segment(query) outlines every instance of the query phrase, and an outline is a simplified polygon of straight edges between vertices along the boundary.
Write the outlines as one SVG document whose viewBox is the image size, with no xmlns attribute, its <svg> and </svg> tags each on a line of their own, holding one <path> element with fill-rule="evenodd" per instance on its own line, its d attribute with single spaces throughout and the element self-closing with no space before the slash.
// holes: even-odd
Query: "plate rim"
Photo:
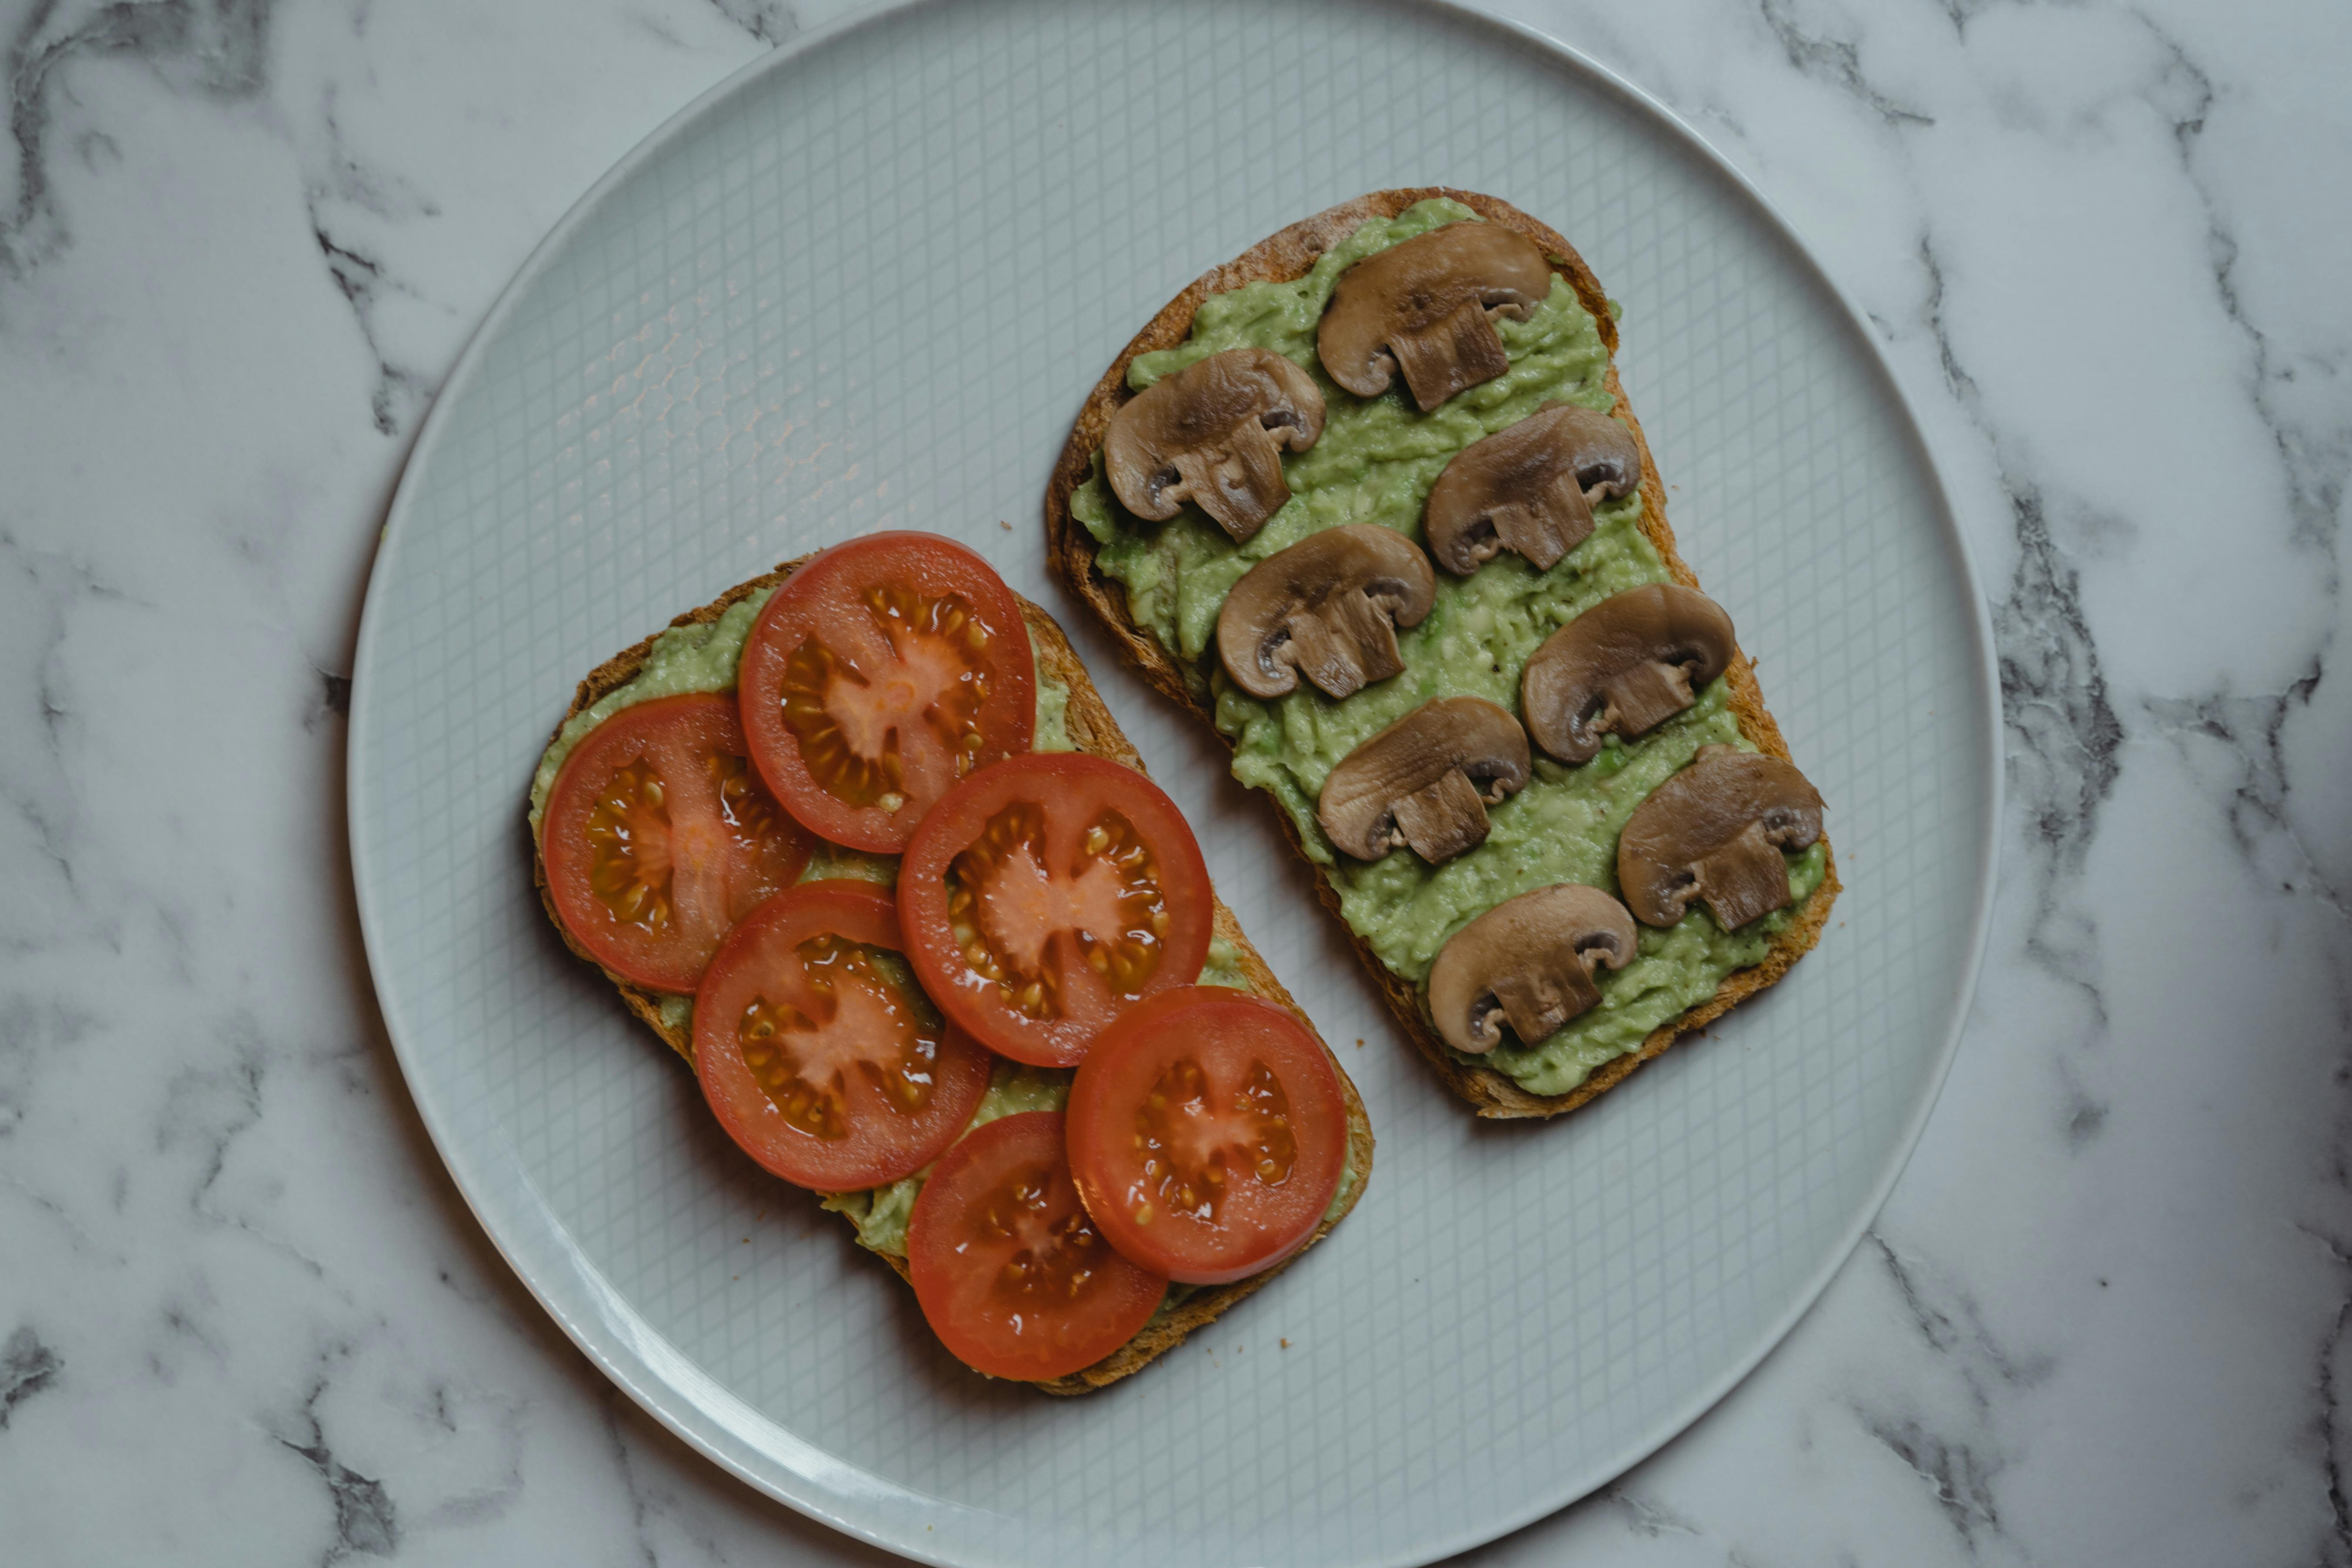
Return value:
<svg viewBox="0 0 2352 1568">
<path fill-rule="evenodd" d="M 382 633 L 387 563 L 461 395 L 515 311 L 572 238 L 616 188 L 739 93 L 853 33 L 919 12 L 948 9 L 956 0 L 879 0 L 796 36 L 731 71 L 667 117 L 583 191 L 527 256 L 477 325 L 436 391 L 409 449 L 372 555 L 354 645 L 352 710 L 346 731 L 344 804 L 355 900 L 371 986 L 410 1100 L 475 1223 L 525 1289 L 606 1379 L 688 1446 L 756 1490 L 843 1534 L 916 1561 L 955 1568 L 980 1561 L 929 1531 L 924 1542 L 843 1510 L 844 1493 L 816 1479 L 822 1470 L 855 1471 L 861 1492 L 954 1507 L 831 1457 L 803 1438 L 809 1463 L 782 1471 L 712 1415 L 709 1402 L 740 1403 L 668 1345 L 647 1346 L 609 1310 L 594 1324 L 558 1302 L 483 1212 L 479 1164 L 413 1064 L 396 1005 L 381 983 L 373 873 L 360 825 L 373 815 L 362 756 L 374 647 Z M 1958 1053 L 1989 946 L 2005 803 L 1999 670 L 1989 600 L 1952 492 L 1908 391 L 1864 313 L 1785 215 L 1754 181 L 1675 110 L 1613 68 L 1536 26 L 1475 10 L 1461 0 L 1387 0 L 1394 8 L 1432 13 L 1451 26 L 1495 35 L 1541 54 L 1656 123 L 1745 197 L 1841 310 L 1886 387 L 1929 483 L 1944 546 L 1969 600 L 1965 626 L 1979 691 L 1974 718 L 1985 740 L 1977 786 L 1986 809 L 1968 945 L 1943 1037 L 1927 1077 L 1877 1177 L 1843 1231 L 1789 1302 L 1724 1369 L 1622 1450 L 1535 1496 L 1522 1508 L 1466 1521 L 1446 1534 L 1369 1561 L 1367 1568 L 1415 1568 L 1501 1539 L 1591 1495 L 1678 1437 L 1741 1384 L 1811 1310 L 1873 1226 L 1916 1151 Z M 576 1277 L 593 1302 L 626 1303 L 575 1247 L 567 1247 Z M 708 1384 L 698 1399 L 678 1401 L 680 1381 Z"/>
</svg>

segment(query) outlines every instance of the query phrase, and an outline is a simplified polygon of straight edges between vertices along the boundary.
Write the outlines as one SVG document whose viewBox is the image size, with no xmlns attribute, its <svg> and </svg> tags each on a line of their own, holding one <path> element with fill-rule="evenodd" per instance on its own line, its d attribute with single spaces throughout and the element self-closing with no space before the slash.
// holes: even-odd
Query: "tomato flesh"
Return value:
<svg viewBox="0 0 2352 1568">
<path fill-rule="evenodd" d="M 943 1156 L 914 1205 L 908 1229 L 908 1269 L 925 1317 L 950 1352 L 989 1375 L 1035 1381 L 1066 1376 L 1105 1358 L 1139 1332 L 1166 1293 L 1167 1278 L 1139 1267 L 1108 1245 L 1079 1200 L 1065 1152 L 1065 1117 L 1042 1110 L 1001 1118 L 971 1131 Z"/>
<path fill-rule="evenodd" d="M 1134 994 L 1155 972 L 1171 921 L 1156 860 L 1123 814 L 1107 807 L 1083 828 L 1076 855 L 1061 858 L 1068 872 L 1051 870 L 1044 806 L 1025 799 L 1005 805 L 988 818 L 979 837 L 958 855 L 949 869 L 949 912 L 958 945 L 974 969 L 996 983 L 1003 1001 L 1038 1021 L 1067 1015 L 1063 973 L 1074 955 L 1115 994 Z"/>
<path fill-rule="evenodd" d="M 935 1010 L 903 970 L 895 908 L 886 891 L 862 882 L 818 880 L 778 893 L 740 921 L 713 960 L 695 1002 L 694 1039 L 698 1075 L 711 1110 L 732 1139 L 764 1167 L 790 1183 L 821 1191 L 852 1190 L 892 1182 L 926 1165 L 963 1130 L 986 1090 L 991 1069 L 988 1054 Z"/>
<path fill-rule="evenodd" d="M 776 589 L 748 637 L 738 688 L 747 738 L 760 771 L 779 799 L 810 831 L 852 847 L 886 854 L 901 850 L 929 807 L 975 768 L 1029 749 L 1034 726 L 1035 668 L 1018 601 L 985 562 L 964 546 L 936 535 L 894 531 L 854 541 L 815 555 Z"/>
<path fill-rule="evenodd" d="M 1109 1021 L 1141 999 L 1197 979 L 1213 935 L 1213 899 L 1197 842 L 1172 801 L 1142 775 L 1109 760 L 1071 752 L 1013 758 L 974 774 L 936 806 L 906 851 L 898 889 L 911 962 L 940 1005 L 992 1049 L 1019 1061 L 1044 1066 L 1075 1066 Z"/>
<path fill-rule="evenodd" d="M 1217 1284 L 1246 1277 L 1282 1260 L 1309 1239 L 1339 1188 L 1349 1141 L 1346 1108 L 1336 1070 L 1321 1043 L 1288 1009 L 1230 988 L 1195 985 L 1152 997 L 1111 1026 L 1077 1071 L 1069 1104 L 1069 1152 L 1076 1181 L 1089 1212 L 1115 1248 L 1138 1264 L 1187 1283 Z"/>
<path fill-rule="evenodd" d="M 778 805 L 750 764 L 735 701 L 721 694 L 686 694 L 634 704 L 610 716 L 572 749 L 550 790 L 541 821 L 541 847 L 552 900 L 568 931 L 605 968 L 633 983 L 663 992 L 692 993 L 728 929 L 764 898 L 791 884 L 809 858 L 814 841 Z"/>
</svg>

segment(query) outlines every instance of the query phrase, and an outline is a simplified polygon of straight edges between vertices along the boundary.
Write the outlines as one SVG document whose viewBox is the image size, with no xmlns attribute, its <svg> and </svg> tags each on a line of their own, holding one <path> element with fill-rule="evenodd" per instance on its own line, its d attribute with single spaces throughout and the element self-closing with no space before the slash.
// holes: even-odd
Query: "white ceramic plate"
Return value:
<svg viewBox="0 0 2352 1568">
<path fill-rule="evenodd" d="M 530 261 L 466 353 L 427 422 L 399 492 L 366 601 L 351 726 L 351 815 L 360 901 L 383 1010 L 426 1125 L 488 1234 L 565 1331 L 646 1409 L 751 1484 L 843 1529 L 921 1558 L 961 1563 L 1417 1563 L 1495 1536 L 1591 1491 L 1693 1420 L 1756 1363 L 1813 1300 L 1891 1186 L 1948 1066 L 1980 944 L 1998 789 L 1995 700 L 1980 603 L 1942 491 L 1904 403 L 1855 316 L 1755 193 L 1655 104 L 1554 44 L 1433 5 L 1236 0 L 1011 0 L 902 7 L 809 37 L 745 71 L 669 123 L 596 187 Z M 1128 337 L 1189 279 L 1293 220 L 1368 190 L 1440 182 L 1499 194 L 1564 231 L 1624 306 L 1622 374 L 1668 479 L 1681 549 L 1736 618 L 1796 756 L 1825 795 L 1847 889 L 1822 944 L 1777 989 L 1581 1113 L 1552 1125 L 1480 1126 L 1437 1085 L 1386 1017 L 1257 802 L 1223 779 L 1222 748 L 1116 667 L 1090 628 L 1068 618 L 1121 721 L 1198 826 L 1222 890 L 1360 1084 L 1381 1142 L 1369 1193 L 1346 1226 L 1276 1285 L 1144 1374 L 1077 1402 L 978 1380 L 937 1349 L 906 1289 L 805 1196 L 764 1178 L 719 1135 L 688 1076 L 557 942 L 530 890 L 521 800 L 536 754 L 579 676 L 620 647 L 779 559 L 880 526 L 933 529 L 970 540 L 1024 594 L 1067 610 L 1043 565 L 1042 489 L 1080 399 Z"/>
</svg>

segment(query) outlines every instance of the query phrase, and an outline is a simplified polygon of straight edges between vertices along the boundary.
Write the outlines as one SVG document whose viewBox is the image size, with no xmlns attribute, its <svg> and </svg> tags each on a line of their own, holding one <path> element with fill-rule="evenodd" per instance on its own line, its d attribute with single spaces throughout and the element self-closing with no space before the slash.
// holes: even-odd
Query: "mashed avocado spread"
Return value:
<svg viewBox="0 0 2352 1568">
<path fill-rule="evenodd" d="M 1613 859 L 1620 830 L 1638 803 L 1709 742 L 1756 749 L 1739 731 L 1723 679 L 1706 687 L 1695 706 L 1626 746 L 1613 736 L 1592 763 L 1568 769 L 1538 755 L 1528 786 L 1491 811 L 1492 833 L 1481 847 L 1435 868 L 1403 848 L 1369 864 L 1336 853 L 1321 832 L 1315 806 L 1326 776 L 1362 741 L 1431 699 L 1475 694 L 1517 711 L 1521 670 L 1548 635 L 1613 593 L 1673 578 L 1641 527 L 1639 493 L 1597 507 L 1595 532 L 1547 574 L 1506 552 L 1466 579 L 1438 572 L 1434 608 L 1422 624 L 1398 634 L 1405 671 L 1336 704 L 1307 686 L 1268 702 L 1233 687 L 1214 658 L 1214 624 L 1228 591 L 1256 563 L 1326 527 L 1377 522 L 1419 540 L 1423 502 L 1438 474 L 1460 449 L 1559 400 L 1609 411 L 1608 355 L 1596 321 L 1563 279 L 1526 321 L 1497 321 L 1511 368 L 1424 415 L 1411 405 L 1402 384 L 1369 401 L 1338 389 L 1316 358 L 1316 331 L 1337 278 L 1353 262 L 1446 223 L 1480 220 L 1465 205 L 1438 198 L 1362 226 L 1298 280 L 1251 284 L 1202 300 L 1187 342 L 1135 359 L 1128 381 L 1138 391 L 1215 353 L 1250 344 L 1285 354 L 1314 376 L 1327 401 L 1326 427 L 1316 447 L 1281 458 L 1292 498 L 1250 541 L 1238 545 L 1194 506 L 1159 525 L 1128 515 L 1097 473 L 1071 495 L 1070 511 L 1097 542 L 1097 565 L 1126 590 L 1131 616 L 1171 651 L 1234 744 L 1234 776 L 1274 795 L 1339 893 L 1344 918 L 1390 970 L 1418 986 L 1446 940 L 1475 916 L 1517 894 L 1566 880 L 1617 890 Z M 1566 1092 L 1679 1013 L 1714 994 L 1726 974 L 1759 962 L 1797 911 L 1793 906 L 1727 934 L 1699 908 L 1671 930 L 1640 929 L 1638 958 L 1621 972 L 1601 973 L 1601 1004 L 1546 1040 L 1460 1059 L 1493 1067 L 1537 1095 Z M 1789 861 L 1798 907 L 1822 880 L 1825 850 L 1819 845 Z"/>
<path fill-rule="evenodd" d="M 710 623 L 671 627 L 657 635 L 637 676 L 563 723 L 534 772 L 529 819 L 536 831 L 551 783 L 572 748 L 610 715 L 640 701 L 678 694 L 734 689 L 745 639 L 773 589 L 761 589 L 737 602 Z M 929 1169 L 881 1188 L 826 1196 L 823 1206 L 848 1215 L 856 1225 L 859 1242 L 870 1249 L 904 1257 L 907 1221 Z M 1013 1112 L 1061 1109 L 1067 1098 L 1070 1070 L 1033 1068 L 998 1059 L 989 1089 L 966 1131 Z M 899 858 L 821 842 L 799 879 L 801 882 L 845 878 L 895 885 Z M 1036 718 L 1033 751 L 1073 752 L 1066 721 L 1069 689 L 1037 661 Z M 1199 983 L 1250 989 L 1235 948 L 1222 937 L 1213 938 Z M 656 1002 L 665 1024 L 691 1037 L 692 997 L 662 994 Z M 1345 1169 L 1332 1206 L 1337 1209 L 1358 1178 L 1352 1162 Z M 1192 1289 L 1173 1285 L 1160 1312 L 1171 1311 Z M 894 977 L 911 985 L 911 973 Z"/>
</svg>

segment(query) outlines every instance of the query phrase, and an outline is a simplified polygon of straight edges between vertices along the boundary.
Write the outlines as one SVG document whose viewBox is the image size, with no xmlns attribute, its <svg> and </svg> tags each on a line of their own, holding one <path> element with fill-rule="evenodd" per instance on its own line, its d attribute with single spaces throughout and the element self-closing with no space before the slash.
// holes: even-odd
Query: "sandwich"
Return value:
<svg viewBox="0 0 2352 1568">
<path fill-rule="evenodd" d="M 754 1161 L 843 1215 L 861 1245 L 908 1280 L 947 1347 L 980 1372 L 1080 1394 L 1135 1373 L 1260 1288 L 1346 1217 L 1370 1174 L 1374 1142 L 1356 1088 L 1215 894 L 1183 816 L 1149 778 L 1058 626 L 961 544 L 929 534 L 886 533 L 849 542 L 739 584 L 587 674 L 538 765 L 529 795 L 534 879 L 544 909 L 574 953 L 604 972 L 625 1007 L 691 1068 L 718 1121 Z"/>
<path fill-rule="evenodd" d="M 1819 795 L 1793 762 L 1727 615 L 1676 550 L 1659 474 L 1616 373 L 1616 308 L 1563 237 L 1506 201 L 1427 187 L 1378 192 L 1297 222 L 1196 280 L 1143 327 L 1087 396 L 1051 479 L 1044 504 L 1051 564 L 1157 689 L 1198 715 L 1232 748 L 1234 776 L 1265 794 L 1406 1035 L 1444 1083 L 1487 1118 L 1546 1118 L 1586 1105 L 1673 1045 L 1777 982 L 1818 941 L 1839 888 Z"/>
</svg>

